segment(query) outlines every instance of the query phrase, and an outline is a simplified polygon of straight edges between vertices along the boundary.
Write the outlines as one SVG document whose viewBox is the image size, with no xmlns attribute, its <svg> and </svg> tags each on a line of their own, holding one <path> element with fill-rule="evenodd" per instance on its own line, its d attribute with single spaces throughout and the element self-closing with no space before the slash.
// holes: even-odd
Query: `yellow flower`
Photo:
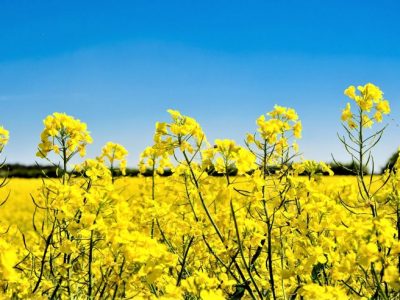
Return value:
<svg viewBox="0 0 400 300">
<path fill-rule="evenodd" d="M 253 134 L 248 133 L 246 136 L 246 142 L 249 144 L 254 143 L 255 139 Z"/>
<path fill-rule="evenodd" d="M 358 89 L 364 97 L 366 99 L 370 99 L 377 103 L 377 102 L 381 100 L 383 96 L 383 92 L 378 87 L 371 83 L 367 83 L 367 84 L 363 86 L 359 86 Z"/>
<path fill-rule="evenodd" d="M 111 173 L 109 169 L 100 161 L 95 159 L 87 159 L 81 164 L 76 166 L 77 170 L 82 172 L 93 181 L 97 181 L 98 179 L 102 179 L 106 181 L 106 182 L 110 182 L 111 180 Z"/>
<path fill-rule="evenodd" d="M 275 105 L 274 108 L 274 110 L 268 113 L 269 116 L 274 117 L 275 117 L 285 114 L 287 110 L 287 108 L 277 105 Z"/>
<path fill-rule="evenodd" d="M 102 153 L 100 157 L 98 158 L 102 161 L 105 158 L 107 158 L 113 169 L 114 167 L 114 162 L 116 161 L 120 161 L 120 169 L 123 175 L 127 174 L 126 173 L 126 166 L 127 162 L 126 158 L 128 154 L 128 152 L 125 147 L 119 144 L 111 142 L 107 142 L 105 146 L 102 149 Z"/>
<path fill-rule="evenodd" d="M 18 277 L 18 275 L 14 267 L 17 263 L 17 256 L 14 250 L 10 247 L 10 248 L 4 251 L 0 254 L 0 269 L 2 273 L 2 276 L 7 280 L 12 281 L 16 281 Z"/>
<path fill-rule="evenodd" d="M 391 286 L 397 289 L 397 291 L 400 287 L 400 277 L 399 272 L 396 266 L 391 265 L 384 269 L 384 275 L 383 280 L 386 282 Z"/>
<path fill-rule="evenodd" d="M 160 174 L 164 173 L 164 169 L 168 168 L 172 169 L 173 167 L 170 161 L 168 153 L 162 145 L 162 143 L 156 144 L 151 147 L 147 147 L 140 155 L 139 168 L 140 173 L 145 174 L 148 168 L 152 170 L 153 168 Z"/>
<path fill-rule="evenodd" d="M 373 121 L 367 116 L 369 115 L 363 114 L 362 117 L 362 126 L 368 128 L 369 128 L 373 125 Z"/>
<path fill-rule="evenodd" d="M 8 142 L 9 138 L 9 131 L 7 130 L 2 126 L 0 126 L 0 152 Z"/>
<path fill-rule="evenodd" d="M 218 139 L 214 141 L 215 142 L 217 150 L 218 151 L 222 153 L 226 156 L 227 156 L 232 152 L 236 152 L 240 149 L 238 148 L 240 147 L 236 146 L 235 141 L 227 139 L 222 140 Z"/>
<path fill-rule="evenodd" d="M 236 166 L 238 170 L 238 175 L 240 175 L 244 174 L 249 171 L 253 170 L 257 167 L 255 161 L 256 163 L 256 159 L 255 155 L 248 150 L 243 148 L 240 148 L 237 155 Z"/>
<path fill-rule="evenodd" d="M 298 118 L 298 116 L 295 110 L 291 108 L 289 108 L 288 110 L 287 108 L 286 116 L 288 120 L 296 121 Z"/>
<path fill-rule="evenodd" d="M 344 91 L 345 95 L 354 100 L 361 109 L 365 112 L 370 112 L 373 107 L 380 112 L 386 114 L 390 113 L 390 109 L 389 102 L 383 99 L 383 93 L 380 88 L 376 86 L 371 83 L 367 83 L 366 85 L 362 86 L 358 86 L 357 89 L 361 95 L 356 95 L 356 90 L 354 86 L 351 86 Z M 351 116 L 350 112 L 350 108 L 346 108 L 342 114 L 342 120 L 344 121 L 348 120 Z"/>
<path fill-rule="evenodd" d="M 337 300 L 344 300 L 349 299 L 349 297 L 346 292 L 346 291 L 339 287 L 330 286 L 326 285 L 327 286 L 321 286 L 317 284 L 311 283 L 310 283 L 301 287 L 300 291 L 300 295 L 304 297 L 306 299 Z"/>
<path fill-rule="evenodd" d="M 297 153 L 298 153 L 299 149 L 299 145 L 295 142 L 293 142 L 292 146 L 294 151 Z"/>
<path fill-rule="evenodd" d="M 353 116 L 352 112 L 351 111 L 351 107 L 350 103 L 347 103 L 346 106 L 346 108 L 342 110 L 342 115 L 341 117 L 342 121 L 346 121 L 350 120 Z"/>
<path fill-rule="evenodd" d="M 356 99 L 356 91 L 355 86 L 352 85 L 348 87 L 344 92 L 345 95 L 354 100 Z"/>
<path fill-rule="evenodd" d="M 319 163 L 321 168 L 323 172 L 326 172 L 330 175 L 328 176 L 333 176 L 334 174 L 334 172 L 332 171 L 330 166 L 323 162 L 321 162 Z"/>
<path fill-rule="evenodd" d="M 297 138 L 301 138 L 302 126 L 302 125 L 301 121 L 296 122 L 293 126 L 293 132 L 295 137 Z"/>
<path fill-rule="evenodd" d="M 42 157 L 46 157 L 49 152 L 53 151 L 62 155 L 68 157 L 78 151 L 82 157 L 85 152 L 86 145 L 92 143 L 92 139 L 87 129 L 87 125 L 79 120 L 67 115 L 64 113 L 55 113 L 46 117 L 43 122 L 45 127 L 41 134 L 41 142 L 38 146 L 38 150 L 37 156 Z"/>
<path fill-rule="evenodd" d="M 362 98 L 357 101 L 357 103 L 361 109 L 368 112 L 372 109 L 373 105 L 373 103 L 372 99 L 366 98 Z"/>
<path fill-rule="evenodd" d="M 202 300 L 225 300 L 226 298 L 223 294 L 221 290 L 217 290 L 213 291 L 202 290 L 200 293 L 200 296 Z"/>
<path fill-rule="evenodd" d="M 177 120 L 181 118 L 182 118 L 182 116 L 179 111 L 171 109 L 168 109 L 167 111 L 171 116 L 174 119 L 172 120 Z"/>
<path fill-rule="evenodd" d="M 156 122 L 156 132 L 160 134 L 166 134 L 167 132 L 167 124 L 162 122 Z"/>
<path fill-rule="evenodd" d="M 348 120 L 348 125 L 350 129 L 354 129 L 358 127 L 356 123 L 352 120 Z"/>
<path fill-rule="evenodd" d="M 187 138 L 193 137 L 195 144 L 206 142 L 205 136 L 200 126 L 195 119 L 183 115 L 178 111 L 170 109 L 167 112 L 171 115 L 173 122 L 160 125 L 157 125 L 156 132 L 154 136 L 154 140 L 157 144 L 161 144 L 165 143 L 168 145 L 164 145 L 163 144 L 164 148 L 169 148 L 173 149 L 179 146 Z"/>
<path fill-rule="evenodd" d="M 389 101 L 385 100 L 378 102 L 376 106 L 377 111 L 378 111 L 384 114 L 389 114 L 390 112 L 390 108 Z"/>
<path fill-rule="evenodd" d="M 267 140 L 269 144 L 273 144 L 277 142 L 279 135 L 283 135 L 287 131 L 293 130 L 293 135 L 297 138 L 301 138 L 301 134 L 302 126 L 300 121 L 295 122 L 298 118 L 297 114 L 294 109 L 275 105 L 273 110 L 265 114 L 270 117 L 267 121 L 264 114 L 262 115 L 255 121 L 258 126 L 258 131 L 263 139 Z M 255 140 L 248 135 L 247 138 L 248 143 L 249 143 Z"/>
<path fill-rule="evenodd" d="M 382 115 L 380 111 L 376 111 L 374 115 L 374 119 L 379 123 L 380 122 L 382 122 Z"/>
</svg>

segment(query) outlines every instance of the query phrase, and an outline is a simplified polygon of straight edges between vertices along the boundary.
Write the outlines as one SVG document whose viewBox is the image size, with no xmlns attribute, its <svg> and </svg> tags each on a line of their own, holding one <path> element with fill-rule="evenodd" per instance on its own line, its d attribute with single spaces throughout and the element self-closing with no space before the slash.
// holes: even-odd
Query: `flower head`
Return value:
<svg viewBox="0 0 400 300">
<path fill-rule="evenodd" d="M 70 156 L 78 151 L 81 156 L 85 156 L 86 145 L 92 143 L 92 139 L 87 129 L 87 125 L 79 120 L 64 113 L 55 113 L 46 117 L 43 122 L 45 127 L 41 134 L 41 142 L 38 146 L 37 156 L 42 157 L 46 157 L 51 150 L 57 154 L 61 151 L 67 156 Z"/>
<path fill-rule="evenodd" d="M 7 130 L 2 126 L 0 126 L 0 152 L 8 142 L 9 138 L 9 131 Z"/>
<path fill-rule="evenodd" d="M 351 129 L 357 128 L 357 123 L 361 122 L 362 127 L 370 128 L 374 123 L 374 121 L 378 122 L 382 122 L 383 118 L 383 114 L 390 114 L 390 108 L 389 101 L 383 98 L 383 93 L 378 87 L 371 83 L 368 83 L 363 86 L 358 86 L 357 89 L 353 86 L 349 86 L 343 93 L 356 103 L 360 113 L 358 114 L 352 112 L 350 103 L 346 103 L 346 108 L 342 110 L 342 114 L 341 117 L 342 121 L 347 122 L 348 127 Z"/>
<path fill-rule="evenodd" d="M 120 168 L 123 175 L 127 174 L 126 173 L 127 158 L 126 160 L 126 158 L 128 154 L 128 152 L 125 147 L 119 144 L 111 142 L 107 142 L 105 146 L 102 149 L 102 153 L 100 157 L 99 158 L 100 161 L 104 161 L 105 157 L 113 167 L 115 161 L 120 161 Z"/>
</svg>

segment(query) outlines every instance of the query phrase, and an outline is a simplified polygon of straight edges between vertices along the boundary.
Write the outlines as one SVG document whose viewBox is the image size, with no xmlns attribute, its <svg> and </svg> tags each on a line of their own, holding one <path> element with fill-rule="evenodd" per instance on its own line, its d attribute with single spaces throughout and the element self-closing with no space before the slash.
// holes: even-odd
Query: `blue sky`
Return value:
<svg viewBox="0 0 400 300">
<path fill-rule="evenodd" d="M 87 122 L 95 142 L 88 149 L 89 156 L 96 156 L 104 143 L 110 140 L 125 145 L 129 151 L 129 165 L 134 166 L 142 149 L 151 144 L 154 122 L 168 120 L 167 109 L 172 107 L 200 121 L 210 141 L 216 138 L 232 138 L 241 143 L 246 132 L 255 131 L 255 119 L 277 104 L 294 107 L 302 119 L 304 130 L 300 146 L 305 158 L 329 161 L 332 153 L 341 160 L 347 160 L 335 133 L 341 132 L 340 121 L 341 110 L 347 101 L 342 91 L 350 84 L 358 85 L 371 82 L 381 87 L 392 106 L 392 114 L 387 119 L 389 126 L 381 145 L 376 150 L 377 163 L 382 165 L 400 144 L 400 26 L 398 1 L 284 1 L 72 1 L 0 0 L 0 86 L 1 124 L 10 130 L 11 140 L 4 153 L 9 162 L 34 163 L 36 150 L 44 116 L 56 111 L 65 112 Z"/>
</svg>

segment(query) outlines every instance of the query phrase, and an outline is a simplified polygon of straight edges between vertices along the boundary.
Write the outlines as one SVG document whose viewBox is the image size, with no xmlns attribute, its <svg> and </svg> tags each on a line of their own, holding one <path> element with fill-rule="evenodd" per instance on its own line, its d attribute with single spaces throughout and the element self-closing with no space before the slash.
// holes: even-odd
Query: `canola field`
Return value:
<svg viewBox="0 0 400 300">
<path fill-rule="evenodd" d="M 108 142 L 96 158 L 86 158 L 85 150 L 92 140 L 86 124 L 64 113 L 55 113 L 45 118 L 36 156 L 58 165 L 58 177 L 31 180 L 12 178 L 0 190 L 1 199 L 7 199 L 0 208 L 0 295 L 5 299 L 301 299 L 398 299 L 400 295 L 400 227 L 399 160 L 382 174 L 368 175 L 363 167 L 373 167 L 373 149 L 384 133 L 384 116 L 390 113 L 390 107 L 381 90 L 369 82 L 363 86 L 346 88 L 345 94 L 350 100 L 342 111 L 341 119 L 345 132 L 339 139 L 355 166 L 352 176 L 335 176 L 326 163 L 300 159 L 296 140 L 301 138 L 302 126 L 295 109 L 277 106 L 256 120 L 256 127 L 247 135 L 243 146 L 226 139 L 208 141 L 200 125 L 193 118 L 169 109 L 170 120 L 157 123 L 152 145 L 143 150 L 138 167 L 142 173 L 150 170 L 151 177 L 130 178 L 114 175 L 118 171 L 125 174 L 127 151 L 122 145 Z M 5 147 L 10 133 L 2 127 L 0 133 L 1 150 Z M 72 166 L 69 161 L 76 156 L 82 156 L 82 163 Z M 172 169 L 172 176 L 160 177 L 166 168 Z"/>
</svg>

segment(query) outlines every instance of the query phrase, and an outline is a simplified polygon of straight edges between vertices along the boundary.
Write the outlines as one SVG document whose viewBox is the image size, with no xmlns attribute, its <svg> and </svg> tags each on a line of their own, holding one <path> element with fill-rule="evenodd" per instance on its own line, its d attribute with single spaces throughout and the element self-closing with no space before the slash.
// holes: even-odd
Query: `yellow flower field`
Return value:
<svg viewBox="0 0 400 300">
<path fill-rule="evenodd" d="M 395 299 L 400 297 L 400 227 L 399 160 L 381 175 L 369 175 L 363 169 L 373 163 L 371 151 L 385 130 L 378 125 L 390 111 L 389 103 L 379 88 L 370 83 L 356 88 L 352 85 L 344 92 L 353 102 L 346 105 L 341 116 L 346 133 L 340 140 L 357 168 L 353 169 L 354 176 L 335 176 L 326 163 L 298 159 L 299 148 L 295 140 L 301 138 L 302 126 L 295 109 L 277 106 L 256 120 L 257 128 L 245 137 L 245 147 L 231 140 L 220 139 L 210 143 L 197 120 L 170 109 L 170 122 L 157 122 L 152 145 L 143 150 L 138 167 L 143 172 L 150 170 L 151 177 L 130 178 L 114 176 L 114 170 L 125 172 L 127 151 L 122 145 L 108 142 L 97 158 L 86 158 L 86 146 L 93 141 L 86 124 L 66 114 L 55 113 L 44 120 L 37 156 L 59 165 L 58 177 L 41 180 L 12 179 L 0 189 L 3 199 L 9 194 L 8 200 L 0 209 L 2 234 L 0 241 L 0 293 L 4 298 L 19 299 L 317 299 Z M 8 131 L 1 129 L 0 136 L 1 150 L 8 142 Z M 86 159 L 81 164 L 72 166 L 70 161 L 76 154 Z M 172 176 L 160 177 L 166 168 L 171 168 Z"/>
<path fill-rule="evenodd" d="M 32 214 L 34 210 L 34 205 L 31 196 L 35 194 L 42 184 L 42 179 L 32 179 L 14 178 L 8 181 L 7 185 L 0 190 L 0 202 L 8 197 L 10 197 L 0 210 L 0 218 L 3 224 L 13 225 L 23 230 L 28 230 L 32 229 Z M 125 178 L 118 178 L 115 184 L 118 191 L 127 199 L 133 199 L 140 186 L 144 185 L 151 179 L 143 177 L 127 177 Z M 339 176 L 329 176 L 321 177 L 322 185 L 327 190 L 334 192 L 341 186 L 356 185 L 356 178 L 352 176 Z M 159 180 L 162 181 L 169 180 L 163 177 Z M 217 182 L 218 178 L 213 179 Z M 243 183 L 243 187 L 247 186 Z"/>
</svg>

